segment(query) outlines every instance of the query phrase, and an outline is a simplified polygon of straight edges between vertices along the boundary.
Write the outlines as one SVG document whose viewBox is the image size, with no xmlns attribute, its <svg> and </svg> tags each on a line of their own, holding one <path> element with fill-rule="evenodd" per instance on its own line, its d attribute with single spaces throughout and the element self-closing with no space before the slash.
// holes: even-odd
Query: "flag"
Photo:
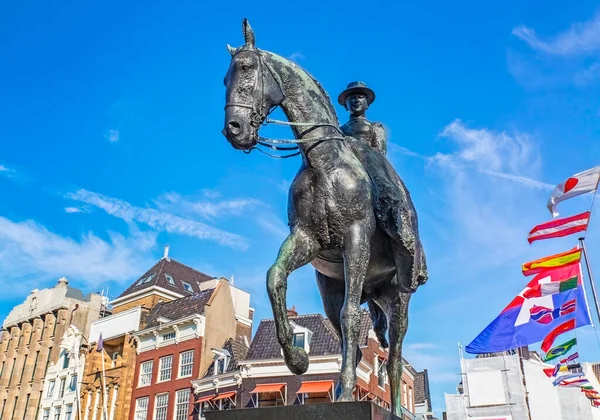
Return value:
<svg viewBox="0 0 600 420">
<path fill-rule="evenodd" d="M 578 352 L 576 352 L 566 358 L 561 360 L 560 363 L 561 364 L 566 364 L 579 358 L 579 356 Z"/>
<path fill-rule="evenodd" d="M 583 213 L 565 218 L 553 220 L 549 222 L 543 223 L 536 226 L 531 230 L 528 236 L 528 241 L 530 244 L 535 241 L 539 240 L 562 237 L 587 230 L 588 225 L 591 212 L 589 211 Z"/>
<path fill-rule="evenodd" d="M 568 353 L 577 343 L 576 339 L 574 338 L 560 345 L 554 347 L 547 351 L 543 350 L 546 352 L 545 361 L 549 361 L 555 359 L 564 355 Z M 562 360 L 561 362 L 560 364 L 562 364 Z"/>
<path fill-rule="evenodd" d="M 574 380 L 585 378 L 585 377 L 584 373 L 579 372 L 581 373 L 573 373 L 565 375 L 562 376 L 553 381 L 553 385 L 556 386 L 562 383 L 565 383 Z"/>
<path fill-rule="evenodd" d="M 532 261 L 523 264 L 522 269 L 523 274 L 526 276 L 539 273 L 547 269 L 559 268 L 574 263 L 579 262 L 581 258 L 581 250 L 576 247 L 569 251 L 545 257 Z"/>
<path fill-rule="evenodd" d="M 554 309 L 547 308 L 543 306 L 535 306 L 530 309 L 530 314 L 532 319 L 537 322 L 544 324 L 548 324 L 559 317 L 567 315 L 574 312 L 576 309 L 576 303 L 575 299 L 567 302 L 560 306 L 560 308 Z M 576 278 L 575 280 L 575 288 L 576 286 Z"/>
<path fill-rule="evenodd" d="M 98 352 L 102 352 L 103 350 L 103 344 L 102 333 L 100 333 L 100 334 L 97 345 L 96 350 Z"/>
<path fill-rule="evenodd" d="M 595 191 L 598 185 L 598 182 L 600 178 L 600 167 L 594 167 L 594 168 L 578 173 L 569 178 L 565 181 L 557 185 L 551 194 L 547 204 L 548 209 L 555 218 L 558 214 L 556 207 L 558 203 L 570 198 L 583 194 Z"/>
<path fill-rule="evenodd" d="M 579 276 L 577 275 L 563 281 L 547 282 L 540 282 L 534 287 L 530 289 L 525 293 L 524 297 L 528 298 L 539 297 L 550 295 L 566 291 L 577 287 L 579 283 Z"/>
<path fill-rule="evenodd" d="M 582 379 L 576 379 L 564 380 L 559 383 L 558 386 L 563 387 L 571 388 L 574 387 L 580 387 L 583 385 L 589 384 L 588 380 L 584 378 L 580 378 Z"/>
<path fill-rule="evenodd" d="M 541 350 L 548 353 L 557 337 L 567 332 L 575 329 L 575 319 L 571 319 L 565 322 L 564 322 L 549 332 L 549 333 L 544 339 L 541 346 Z M 560 354 L 562 355 L 567 352 Z"/>
<path fill-rule="evenodd" d="M 556 294 L 538 297 L 532 297 L 528 298 L 524 296 L 528 290 L 535 288 L 541 282 L 550 282 L 554 279 L 560 279 L 579 274 L 580 266 L 576 265 L 552 270 L 536 276 L 527 285 L 481 333 L 465 348 L 467 353 L 476 354 L 506 351 L 542 341 L 552 331 L 566 321 L 575 320 L 577 327 L 589 325 L 591 322 L 583 288 L 580 279 L 577 287 Z M 575 310 L 545 324 L 535 321 L 531 316 L 531 307 L 540 306 L 553 310 L 573 300 L 576 302 Z"/>
</svg>

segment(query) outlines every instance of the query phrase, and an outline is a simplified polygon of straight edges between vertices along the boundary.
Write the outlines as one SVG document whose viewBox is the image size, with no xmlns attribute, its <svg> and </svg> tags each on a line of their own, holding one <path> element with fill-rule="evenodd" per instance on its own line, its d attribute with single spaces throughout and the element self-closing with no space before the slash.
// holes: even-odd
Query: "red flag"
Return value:
<svg viewBox="0 0 600 420">
<path fill-rule="evenodd" d="M 549 222 L 543 223 L 536 226 L 530 231 L 528 238 L 529 243 L 539 240 L 562 237 L 587 230 L 591 212 L 588 211 L 577 215 L 565 218 L 553 220 Z"/>
<path fill-rule="evenodd" d="M 547 352 L 551 349 L 553 344 L 557 337 L 564 333 L 575 329 L 575 319 L 572 319 L 560 325 L 550 332 L 543 341 L 541 347 L 542 351 Z"/>
</svg>

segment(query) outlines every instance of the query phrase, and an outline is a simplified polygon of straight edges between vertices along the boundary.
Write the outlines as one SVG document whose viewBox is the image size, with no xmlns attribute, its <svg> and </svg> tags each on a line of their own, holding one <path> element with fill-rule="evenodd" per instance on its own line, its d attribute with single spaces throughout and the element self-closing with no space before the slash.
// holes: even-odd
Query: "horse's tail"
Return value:
<svg viewBox="0 0 600 420">
<path fill-rule="evenodd" d="M 387 329 L 387 319 L 386 315 L 380 307 L 373 301 L 369 300 L 367 304 L 369 309 L 374 331 L 376 336 L 379 341 L 382 348 L 388 348 L 388 342 L 386 337 Z"/>
</svg>

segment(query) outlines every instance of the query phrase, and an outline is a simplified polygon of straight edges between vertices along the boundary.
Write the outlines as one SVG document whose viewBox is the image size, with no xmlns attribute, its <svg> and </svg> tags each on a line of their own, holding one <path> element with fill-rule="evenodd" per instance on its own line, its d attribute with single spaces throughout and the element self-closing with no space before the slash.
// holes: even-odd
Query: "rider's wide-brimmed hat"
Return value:
<svg viewBox="0 0 600 420">
<path fill-rule="evenodd" d="M 374 91 L 367 87 L 365 83 L 360 81 L 356 81 L 348 84 L 346 89 L 338 95 L 338 103 L 346 107 L 345 103 L 348 96 L 357 93 L 361 93 L 365 95 L 367 99 L 367 103 L 370 105 L 375 99 L 375 95 Z"/>
</svg>

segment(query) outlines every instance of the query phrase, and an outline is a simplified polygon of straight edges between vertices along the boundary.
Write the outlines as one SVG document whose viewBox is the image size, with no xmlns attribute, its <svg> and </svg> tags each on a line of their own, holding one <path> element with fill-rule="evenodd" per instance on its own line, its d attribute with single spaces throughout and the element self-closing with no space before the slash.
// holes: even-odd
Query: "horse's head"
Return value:
<svg viewBox="0 0 600 420">
<path fill-rule="evenodd" d="M 255 47 L 255 34 L 245 18 L 243 24 L 243 30 L 245 45 L 236 49 L 228 45 L 229 51 L 232 57 L 229 68 L 224 80 L 226 89 L 225 124 L 223 133 L 235 149 L 250 150 L 255 146 L 258 140 L 258 129 L 272 108 L 280 104 L 284 98 L 281 88 L 275 79 L 272 70 L 266 62 L 264 53 Z"/>
</svg>

